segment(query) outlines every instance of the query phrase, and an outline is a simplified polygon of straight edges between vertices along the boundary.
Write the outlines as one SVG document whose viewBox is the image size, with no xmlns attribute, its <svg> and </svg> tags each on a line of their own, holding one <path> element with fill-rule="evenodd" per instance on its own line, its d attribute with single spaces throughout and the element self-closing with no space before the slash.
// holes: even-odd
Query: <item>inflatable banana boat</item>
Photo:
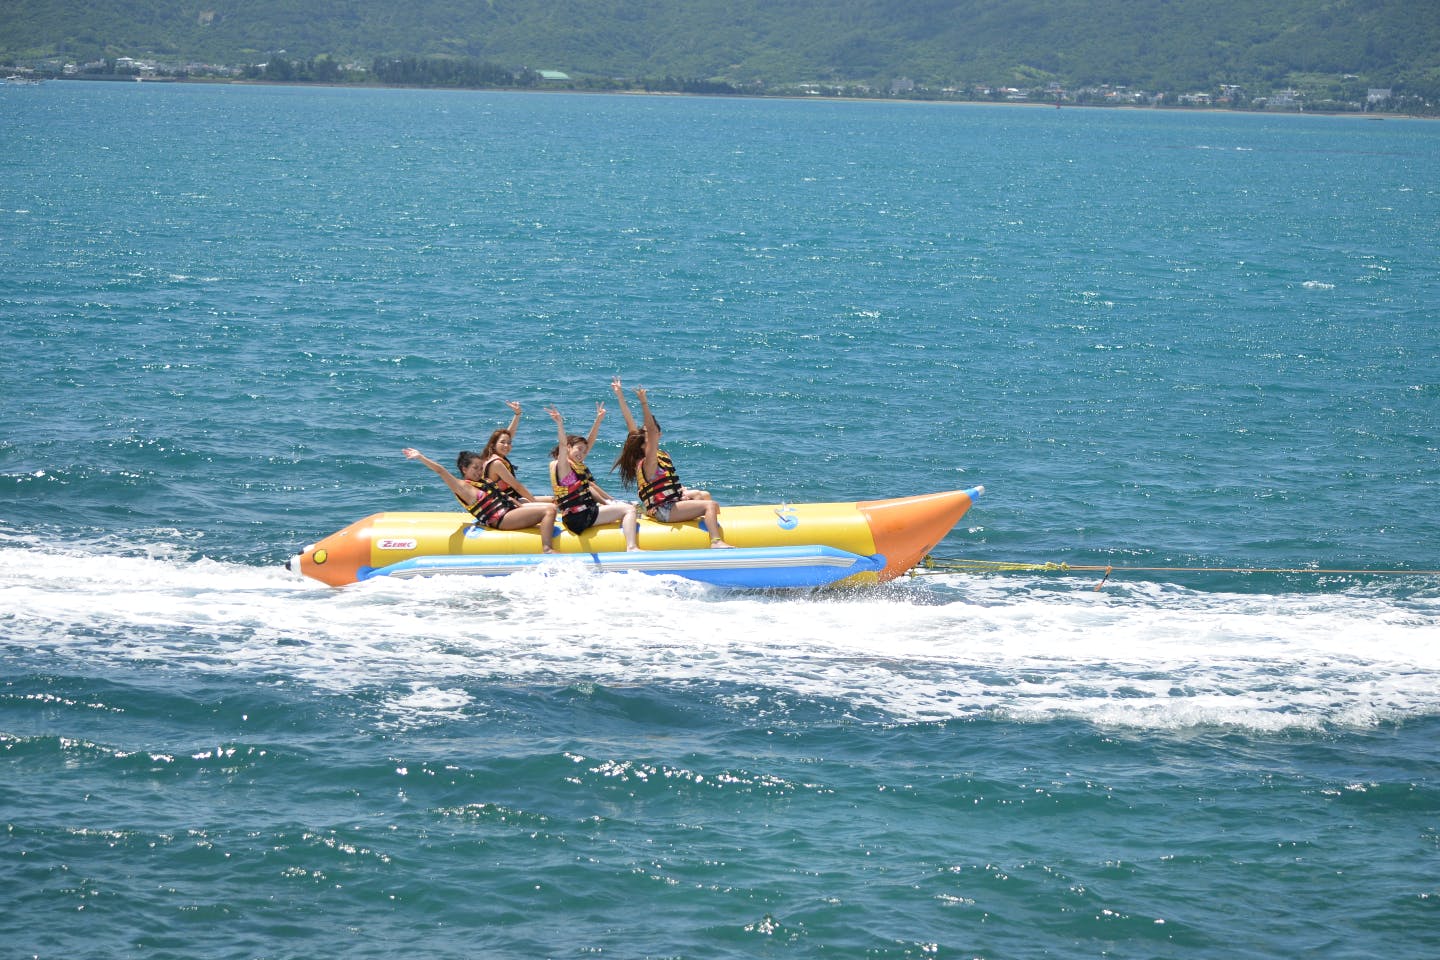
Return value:
<svg viewBox="0 0 1440 960">
<path fill-rule="evenodd" d="M 380 576 L 404 578 L 446 574 L 496 576 L 562 563 L 583 564 L 602 570 L 674 575 L 723 587 L 754 588 L 816 587 L 836 583 L 881 583 L 906 573 L 952 529 L 985 488 L 975 488 L 878 501 L 722 507 L 721 520 L 730 549 L 709 548 L 710 537 L 701 520 L 668 525 L 640 518 L 637 551 L 626 552 L 619 523 L 595 527 L 577 536 L 558 526 L 552 543 L 556 553 L 542 554 L 538 529 L 502 531 L 481 527 L 463 512 L 393 512 L 370 515 L 306 548 L 285 564 L 290 570 L 336 587 Z"/>
</svg>

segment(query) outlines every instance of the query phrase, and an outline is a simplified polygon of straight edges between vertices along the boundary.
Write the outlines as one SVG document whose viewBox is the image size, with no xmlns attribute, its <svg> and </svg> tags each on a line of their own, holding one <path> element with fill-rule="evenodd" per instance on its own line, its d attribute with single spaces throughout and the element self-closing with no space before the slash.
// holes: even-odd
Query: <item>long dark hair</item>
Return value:
<svg viewBox="0 0 1440 960">
<path fill-rule="evenodd" d="M 612 472 L 618 469 L 623 487 L 636 487 L 638 466 L 644 458 L 646 451 L 646 435 L 644 427 L 638 430 L 629 432 L 619 455 L 612 466 Z"/>
<path fill-rule="evenodd" d="M 499 439 L 503 436 L 510 437 L 513 443 L 513 437 L 507 429 L 502 428 L 494 431 L 482 451 L 480 456 L 487 459 L 497 454 L 495 449 Z"/>
</svg>

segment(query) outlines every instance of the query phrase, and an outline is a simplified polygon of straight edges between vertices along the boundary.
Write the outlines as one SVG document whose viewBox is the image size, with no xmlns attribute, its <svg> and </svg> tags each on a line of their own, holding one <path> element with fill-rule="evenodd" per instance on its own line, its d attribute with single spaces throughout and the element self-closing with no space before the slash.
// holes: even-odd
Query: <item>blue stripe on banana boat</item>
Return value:
<svg viewBox="0 0 1440 960">
<path fill-rule="evenodd" d="M 360 570 L 360 581 L 383 576 L 403 579 L 439 575 L 501 576 L 537 569 L 580 566 L 604 572 L 634 571 L 654 575 L 673 575 L 719 587 L 746 589 L 810 587 L 824 586 L 856 574 L 882 570 L 886 562 L 884 555 L 863 556 L 823 545 L 804 545 L 790 547 L 693 549 L 576 554 L 419 556 L 382 567 Z"/>
</svg>

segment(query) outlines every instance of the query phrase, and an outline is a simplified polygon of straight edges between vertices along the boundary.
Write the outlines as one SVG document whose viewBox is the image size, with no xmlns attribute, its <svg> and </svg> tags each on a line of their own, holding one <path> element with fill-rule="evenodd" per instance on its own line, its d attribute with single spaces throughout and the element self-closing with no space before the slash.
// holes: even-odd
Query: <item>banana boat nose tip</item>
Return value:
<svg viewBox="0 0 1440 960">
<path fill-rule="evenodd" d="M 882 501 L 868 501 L 857 504 L 870 527 L 876 550 L 887 558 L 887 566 L 878 575 L 881 581 L 892 579 L 905 573 L 940 541 L 968 510 L 983 488 L 977 486 L 968 490 L 954 490 L 933 494 Z"/>
<path fill-rule="evenodd" d="M 315 546 L 312 544 L 300 552 L 286 558 L 283 564 L 285 570 L 289 573 L 296 576 L 301 577 L 305 576 L 303 561 L 305 554 L 313 550 Z"/>
</svg>

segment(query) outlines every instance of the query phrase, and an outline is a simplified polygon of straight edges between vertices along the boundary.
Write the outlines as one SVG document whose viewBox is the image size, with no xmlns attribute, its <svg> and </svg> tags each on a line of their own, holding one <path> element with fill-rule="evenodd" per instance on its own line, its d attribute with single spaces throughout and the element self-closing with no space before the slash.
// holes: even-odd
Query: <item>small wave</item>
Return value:
<svg viewBox="0 0 1440 960">
<path fill-rule="evenodd" d="M 414 685 L 410 691 L 393 697 L 383 706 L 393 719 L 383 726 L 405 728 L 429 724 L 448 719 L 457 719 L 463 716 L 472 702 L 472 697 L 463 690 L 442 688 L 422 682 Z"/>
</svg>

